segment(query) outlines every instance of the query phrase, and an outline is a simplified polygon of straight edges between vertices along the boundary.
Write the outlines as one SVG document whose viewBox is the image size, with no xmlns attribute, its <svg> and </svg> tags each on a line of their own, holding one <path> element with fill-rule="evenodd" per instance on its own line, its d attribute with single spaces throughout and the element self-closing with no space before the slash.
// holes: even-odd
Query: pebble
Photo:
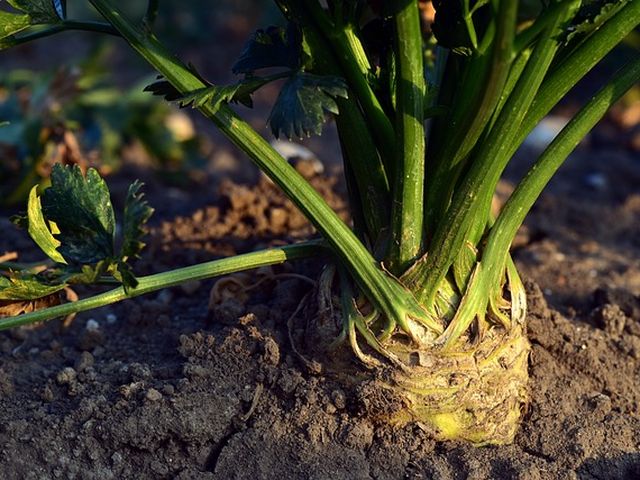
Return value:
<svg viewBox="0 0 640 480">
<path fill-rule="evenodd" d="M 334 405 L 337 409 L 344 409 L 346 406 L 346 397 L 345 393 L 341 390 L 340 389 L 336 389 L 331 393 L 331 397 Z"/>
<path fill-rule="evenodd" d="M 99 330 L 100 326 L 98 322 L 95 319 L 91 318 L 87 320 L 86 325 L 85 327 L 87 331 L 95 331 Z"/>
<path fill-rule="evenodd" d="M 165 395 L 171 396 L 175 394 L 175 387 L 171 384 L 165 384 L 162 390 Z"/>
<path fill-rule="evenodd" d="M 56 379 L 57 383 L 61 385 L 69 384 L 75 381 L 77 377 L 77 373 L 75 369 L 71 367 L 66 367 L 57 374 Z"/>
<path fill-rule="evenodd" d="M 152 402 L 156 402 L 159 401 L 163 398 L 162 393 L 161 393 L 157 390 L 153 388 L 151 388 L 147 390 L 145 397 L 148 401 Z"/>
<path fill-rule="evenodd" d="M 276 366 L 280 361 L 280 350 L 278 345 L 274 339 L 270 337 L 266 337 L 263 344 L 264 354 L 263 358 L 264 362 L 270 365 Z"/>
<path fill-rule="evenodd" d="M 75 369 L 78 371 L 82 371 L 88 369 L 94 365 L 94 359 L 93 355 L 89 352 L 83 351 L 80 356 L 75 363 Z"/>
</svg>

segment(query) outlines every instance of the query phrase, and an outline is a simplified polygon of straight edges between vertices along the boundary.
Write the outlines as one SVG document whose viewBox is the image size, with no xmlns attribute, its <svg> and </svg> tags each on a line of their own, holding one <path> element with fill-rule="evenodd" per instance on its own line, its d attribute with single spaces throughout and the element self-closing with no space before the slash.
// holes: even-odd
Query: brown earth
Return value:
<svg viewBox="0 0 640 480">
<path fill-rule="evenodd" d="M 438 443 L 417 425 L 398 429 L 374 424 L 365 417 L 366 400 L 327 377 L 311 373 L 300 363 L 287 341 L 286 321 L 310 287 L 322 264 L 315 260 L 265 269 L 220 285 L 212 310 L 208 309 L 213 281 L 188 285 L 79 315 L 68 329 L 60 321 L 0 333 L 0 471 L 5 479 L 56 478 L 141 478 L 442 479 L 625 479 L 640 478 L 640 255 L 640 166 L 637 159 L 620 149 L 583 149 L 577 153 L 549 188 L 519 235 L 515 250 L 518 266 L 529 282 L 529 334 L 533 347 L 530 363 L 532 401 L 515 442 L 512 446 L 476 448 L 462 443 Z M 163 221 L 155 224 L 147 254 L 138 267 L 142 274 L 308 237 L 313 231 L 264 178 L 254 187 L 223 182 L 218 195 L 188 216 L 174 217 L 162 190 L 151 188 L 150 197 Z M 0 252 L 17 249 L 28 257 L 33 251 L 28 239 L 1 219 Z M 337 210 L 346 211 L 336 181 L 315 177 L 314 183 Z M 514 178 L 520 169 L 515 165 L 507 178 Z"/>
</svg>

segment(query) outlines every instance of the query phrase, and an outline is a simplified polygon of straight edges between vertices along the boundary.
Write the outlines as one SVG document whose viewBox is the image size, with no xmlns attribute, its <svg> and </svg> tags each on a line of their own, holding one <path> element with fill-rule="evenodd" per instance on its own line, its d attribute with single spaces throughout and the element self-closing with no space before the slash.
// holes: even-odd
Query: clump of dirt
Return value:
<svg viewBox="0 0 640 480">
<path fill-rule="evenodd" d="M 479 449 L 460 442 L 438 443 L 418 423 L 396 428 L 375 423 L 367 413 L 371 406 L 365 389 L 349 388 L 330 376 L 312 373 L 299 361 L 289 342 L 286 322 L 313 284 L 321 264 L 305 261 L 256 273 L 261 285 L 235 301 L 210 305 L 211 281 L 180 287 L 79 315 L 67 329 L 59 321 L 0 333 L 0 470 L 6 479 L 53 478 L 221 478 L 397 479 L 402 478 L 622 479 L 640 477 L 640 393 L 636 385 L 640 374 L 640 299 L 633 285 L 639 269 L 630 261 L 624 276 L 579 276 L 605 248 L 600 242 L 610 238 L 601 271 L 617 264 L 613 251 L 638 254 L 639 245 L 630 240 L 619 245 L 623 230 L 637 236 L 639 222 L 620 221 L 592 232 L 574 229 L 578 216 L 583 222 L 637 215 L 627 206 L 635 193 L 571 214 L 568 224 L 559 225 L 576 204 L 553 191 L 534 213 L 517 254 L 519 267 L 543 287 L 527 281 L 529 304 L 528 327 L 533 346 L 530 363 L 532 400 L 514 445 Z M 266 179 L 254 187 L 223 184 L 216 203 L 189 216 L 164 221 L 154 229 L 142 271 L 153 271 L 309 236 L 312 229 Z M 571 282 L 579 286 L 573 303 L 569 284 L 557 284 L 558 260 L 540 253 L 542 242 L 552 242 L 554 250 L 571 254 Z M 312 180 L 344 215 L 344 203 L 334 191 L 335 180 Z M 573 255 L 574 241 L 598 244 L 593 256 Z M 19 245 L 11 228 L 0 241 L 0 251 Z M 562 308 L 562 313 L 548 307 L 546 297 Z"/>
</svg>

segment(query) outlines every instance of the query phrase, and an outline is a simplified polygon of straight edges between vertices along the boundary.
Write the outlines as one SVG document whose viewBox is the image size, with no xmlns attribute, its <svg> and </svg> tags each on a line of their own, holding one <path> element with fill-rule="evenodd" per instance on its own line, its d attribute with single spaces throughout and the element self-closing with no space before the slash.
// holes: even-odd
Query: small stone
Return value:
<svg viewBox="0 0 640 480">
<path fill-rule="evenodd" d="M 588 404 L 592 410 L 594 414 L 601 419 L 611 412 L 612 407 L 611 398 L 604 394 L 597 391 L 588 398 Z"/>
<path fill-rule="evenodd" d="M 135 362 L 128 365 L 128 370 L 131 376 L 134 381 L 147 380 L 151 378 L 152 374 L 150 369 L 148 365 Z"/>
<path fill-rule="evenodd" d="M 94 358 L 92 354 L 86 351 L 83 351 L 80 356 L 75 363 L 75 369 L 78 371 L 83 371 L 93 366 L 94 364 Z"/>
<path fill-rule="evenodd" d="M 85 327 L 87 331 L 95 331 L 99 330 L 100 326 L 98 322 L 95 319 L 91 318 L 87 320 L 86 325 Z"/>
<path fill-rule="evenodd" d="M 270 210 L 269 214 L 271 226 L 275 231 L 286 226 L 287 220 L 289 216 L 286 209 L 279 207 L 275 207 Z"/>
<path fill-rule="evenodd" d="M 241 325 L 246 326 L 257 323 L 257 318 L 254 313 L 249 313 L 247 314 L 242 316 L 238 318 L 238 323 Z"/>
<path fill-rule="evenodd" d="M 57 383 L 61 385 L 70 384 L 76 381 L 77 373 L 74 368 L 70 367 L 66 367 L 57 374 L 56 379 Z"/>
<path fill-rule="evenodd" d="M 47 384 L 44 388 L 41 395 L 42 400 L 46 402 L 50 402 L 54 400 L 54 393 L 52 387 L 51 389 L 51 385 Z"/>
<path fill-rule="evenodd" d="M 341 390 L 339 389 L 335 389 L 331 394 L 331 398 L 333 403 L 336 408 L 341 410 L 345 408 L 346 408 L 346 397 L 345 393 Z"/>
<path fill-rule="evenodd" d="M 111 313 L 110 313 L 106 315 L 106 320 L 107 324 L 111 325 L 116 323 L 118 319 L 118 318 L 115 314 Z"/>
<path fill-rule="evenodd" d="M 145 397 L 148 401 L 152 402 L 156 402 L 161 400 L 163 398 L 162 393 L 161 393 L 157 390 L 153 388 L 150 388 L 146 393 Z"/>
<path fill-rule="evenodd" d="M 329 414 L 334 414 L 337 410 L 335 406 L 331 403 L 327 403 L 324 407 L 325 412 Z"/>
<path fill-rule="evenodd" d="M 142 388 L 142 382 L 133 382 L 127 385 L 121 385 L 118 389 L 119 393 L 126 399 L 130 398 L 137 392 Z"/>
<path fill-rule="evenodd" d="M 280 350 L 278 345 L 272 337 L 266 337 L 264 341 L 263 348 L 264 352 L 263 357 L 263 361 L 267 364 L 275 366 L 280 362 Z"/>
<path fill-rule="evenodd" d="M 165 384 L 163 387 L 162 391 L 165 395 L 170 396 L 174 395 L 175 393 L 175 387 L 171 384 Z"/>
<path fill-rule="evenodd" d="M 604 304 L 593 311 L 591 315 L 594 322 L 597 326 L 612 335 L 619 336 L 623 334 L 627 321 L 627 317 L 620 307 L 615 304 Z"/>
<path fill-rule="evenodd" d="M 171 291 L 169 290 L 163 290 L 158 294 L 157 299 L 157 301 L 165 305 L 166 305 L 170 304 L 173 299 L 173 295 Z"/>
</svg>

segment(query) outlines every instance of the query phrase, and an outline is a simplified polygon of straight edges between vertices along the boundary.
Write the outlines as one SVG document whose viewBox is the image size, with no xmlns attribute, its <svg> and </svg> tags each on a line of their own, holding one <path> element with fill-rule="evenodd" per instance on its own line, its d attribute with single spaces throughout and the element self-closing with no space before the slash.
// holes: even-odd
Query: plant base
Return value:
<svg viewBox="0 0 640 480">
<path fill-rule="evenodd" d="M 513 441 L 522 413 L 528 402 L 528 372 L 527 368 L 530 345 L 525 335 L 523 326 L 517 324 L 508 333 L 499 328 L 489 330 L 475 346 L 453 352 L 409 350 L 406 345 L 389 343 L 387 349 L 401 358 L 408 366 L 404 368 L 386 368 L 382 379 L 376 382 L 380 388 L 390 389 L 401 401 L 404 407 L 391 413 L 387 418 L 389 422 L 401 425 L 410 422 L 418 422 L 433 429 L 437 438 L 465 440 L 479 445 L 492 444 L 507 444 Z"/>
</svg>

